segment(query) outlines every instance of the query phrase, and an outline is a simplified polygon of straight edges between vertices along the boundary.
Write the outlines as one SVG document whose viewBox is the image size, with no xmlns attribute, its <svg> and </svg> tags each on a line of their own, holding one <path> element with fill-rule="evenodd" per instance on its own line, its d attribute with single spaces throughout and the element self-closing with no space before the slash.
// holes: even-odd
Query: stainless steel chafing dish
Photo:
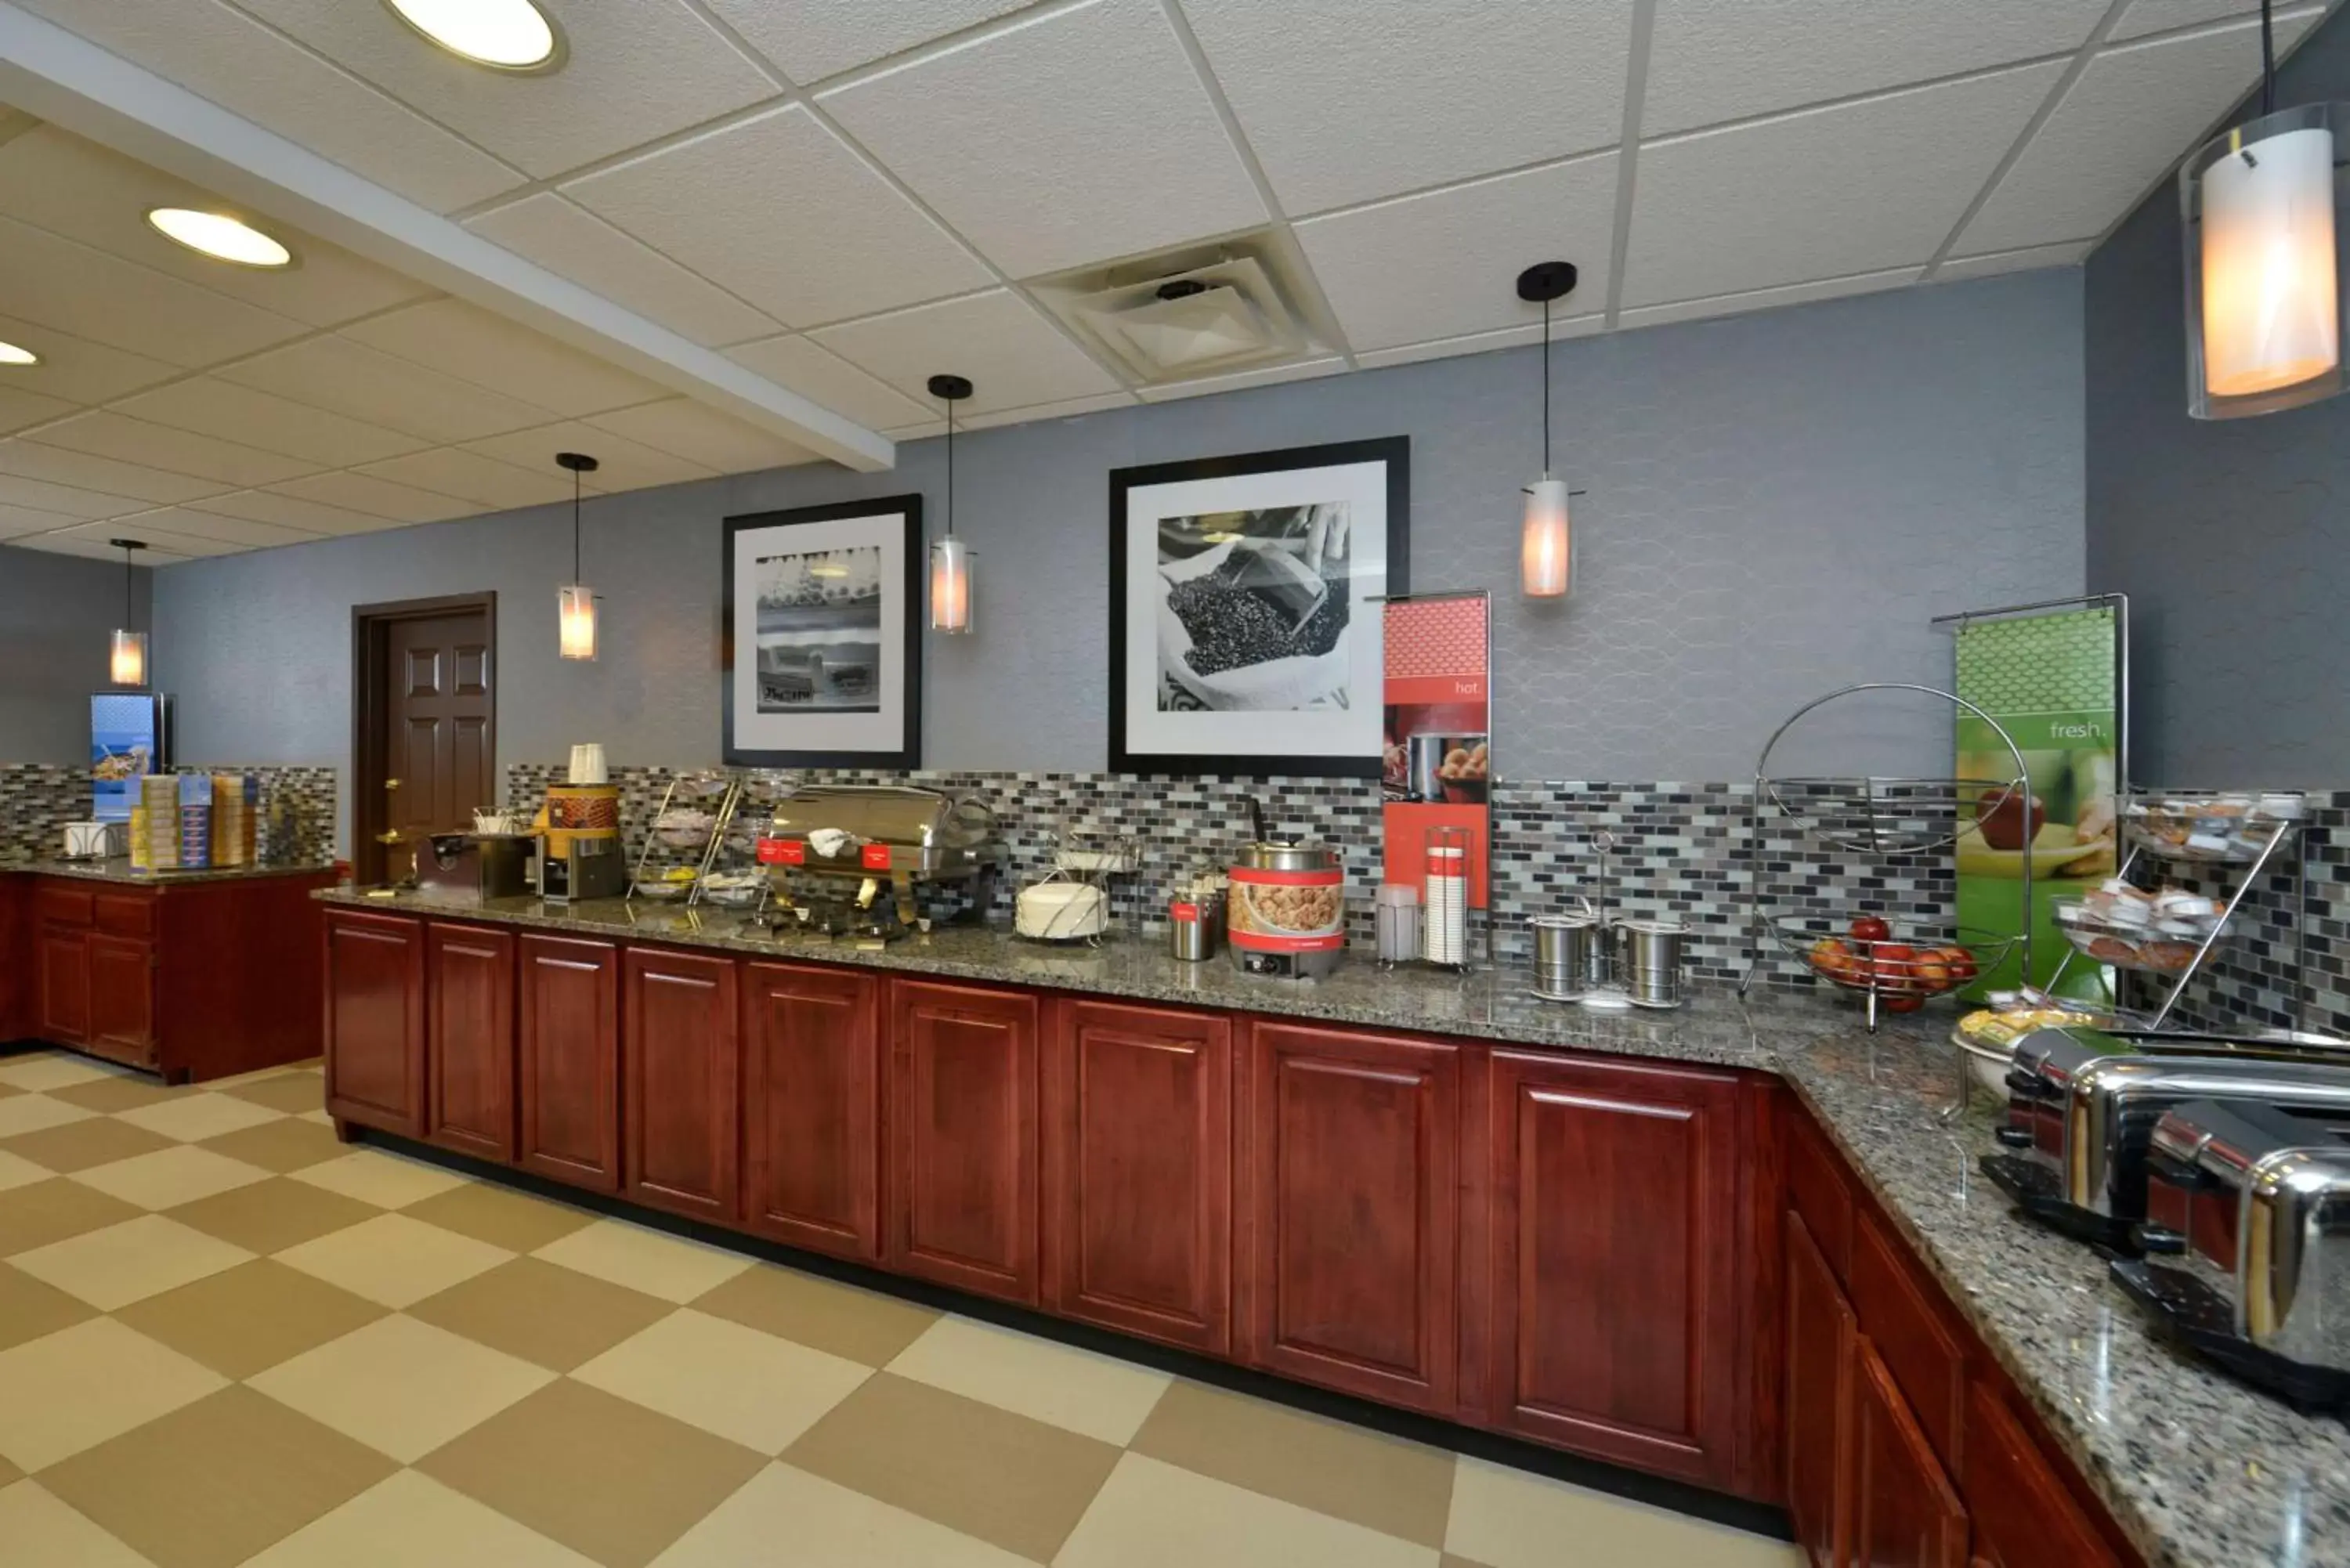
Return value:
<svg viewBox="0 0 2350 1568">
<path fill-rule="evenodd" d="M 899 934 L 916 921 L 915 885 L 923 882 L 971 882 L 970 901 L 981 912 L 988 908 L 1004 853 L 993 811 L 982 801 L 933 789 L 910 786 L 812 784 L 796 788 L 778 802 L 759 846 L 759 860 L 768 867 L 772 908 L 791 911 L 794 874 L 832 880 L 831 902 L 844 902 L 841 888 L 852 881 L 859 934 L 887 937 Z M 879 898 L 885 885 L 894 895 L 885 906 Z"/>
</svg>

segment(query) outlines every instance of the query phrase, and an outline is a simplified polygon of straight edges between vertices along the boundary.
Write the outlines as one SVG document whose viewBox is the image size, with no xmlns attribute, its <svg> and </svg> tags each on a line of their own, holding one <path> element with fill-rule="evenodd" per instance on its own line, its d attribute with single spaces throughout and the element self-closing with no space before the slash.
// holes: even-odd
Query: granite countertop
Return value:
<svg viewBox="0 0 2350 1568">
<path fill-rule="evenodd" d="M 1991 1098 L 1979 1091 L 1968 1117 L 1946 1126 L 1937 1115 L 1954 1096 L 1960 1060 L 1947 1043 L 1948 1010 L 1892 1020 L 1872 1039 L 1850 1002 L 1801 988 L 1762 988 L 1742 1000 L 1726 985 L 1701 986 L 1680 1011 L 1606 1015 L 1533 999 L 1523 971 L 1482 971 L 1462 979 L 1418 969 L 1384 972 L 1360 961 L 1317 982 L 1243 977 L 1222 956 L 1200 965 L 1174 961 L 1155 940 L 1115 940 L 1100 949 L 1043 947 L 991 928 L 945 929 L 874 951 L 763 931 L 734 912 L 610 900 L 563 906 L 520 898 L 469 908 L 406 893 L 380 898 L 344 887 L 313 895 L 335 904 L 915 973 L 1564 1048 L 1745 1067 L 1780 1075 L 1817 1114 L 1824 1126 L 2154 1568 L 2350 1568 L 2350 1425 L 2301 1415 L 2158 1341 L 2093 1251 L 2022 1221 L 1976 1168 L 1977 1157 L 1991 1150 Z"/>
<path fill-rule="evenodd" d="M 142 887 L 166 887 L 197 883 L 324 874 L 335 870 L 330 864 L 268 865 L 152 872 L 132 870 L 128 857 L 119 857 L 98 860 L 68 860 L 57 857 L 0 858 L 0 874 L 13 872 Z"/>
</svg>

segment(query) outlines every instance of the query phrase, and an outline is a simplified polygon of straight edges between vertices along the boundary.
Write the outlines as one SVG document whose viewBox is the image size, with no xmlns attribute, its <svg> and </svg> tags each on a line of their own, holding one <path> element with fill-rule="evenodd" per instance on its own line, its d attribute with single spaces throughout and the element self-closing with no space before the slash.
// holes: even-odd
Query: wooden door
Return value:
<svg viewBox="0 0 2350 1568">
<path fill-rule="evenodd" d="M 1491 1351 L 1484 1413 L 1495 1427 L 1650 1471 L 1726 1487 L 1741 1400 L 1734 1342 L 1749 1274 L 1739 1257 L 1739 1078 L 1726 1072 L 1495 1050 L 1481 1142 L 1490 1160 L 1484 1245 L 1490 1273 L 1471 1297 L 1489 1329 Z"/>
<path fill-rule="evenodd" d="M 156 976 L 154 946 L 149 941 L 92 931 L 87 938 L 88 1013 L 88 1048 L 94 1053 L 142 1067 L 153 1065 L 157 1056 L 155 1006 Z"/>
<path fill-rule="evenodd" d="M 624 1192 L 634 1200 L 712 1221 L 732 1221 L 739 1212 L 740 1063 L 737 964 L 730 958 L 633 947 L 624 954 L 625 1007 L 622 1046 L 626 1147 Z"/>
<path fill-rule="evenodd" d="M 1965 1568 L 1969 1540 L 1969 1518 L 1925 1435 L 1874 1345 L 1864 1336 L 1858 1341 L 1856 1358 L 1851 1561 L 1855 1568 Z"/>
<path fill-rule="evenodd" d="M 1044 1247 L 1049 1305 L 1058 1313 L 1221 1356 L 1230 1352 L 1233 1058 L 1232 1024 L 1226 1017 L 1091 1002 L 1061 1003 L 1044 1063 Z"/>
<path fill-rule="evenodd" d="M 2040 1448 L 1988 1382 L 1979 1380 L 1970 1387 L 1965 1432 L 1963 1490 L 1973 1532 L 1973 1562 L 1993 1568 L 2119 1568 L 2122 1559 L 2106 1542 Z"/>
<path fill-rule="evenodd" d="M 878 979 L 839 969 L 754 962 L 743 971 L 743 1218 L 750 1227 L 789 1244 L 868 1262 L 881 1256 L 880 1158 L 882 1081 Z"/>
<path fill-rule="evenodd" d="M 437 1143 L 486 1158 L 511 1164 L 516 1154 L 515 937 L 511 930 L 434 921 L 428 929 L 428 1136 Z"/>
<path fill-rule="evenodd" d="M 1039 1299 L 1038 1214 L 1038 1012 L 1035 999 L 1023 993 L 898 981 L 893 984 L 889 1116 L 891 1175 L 887 1199 L 887 1257 L 890 1267 L 940 1282 L 1033 1304 Z"/>
<path fill-rule="evenodd" d="M 619 950 L 613 943 L 525 933 L 518 943 L 518 1163 L 522 1168 L 603 1192 L 618 1193 L 620 1183 Z"/>
<path fill-rule="evenodd" d="M 36 1034 L 41 1039 L 59 1044 L 80 1045 L 88 1042 L 89 1031 L 89 983 L 88 932 L 44 925 L 37 929 L 35 943 L 36 1010 Z"/>
<path fill-rule="evenodd" d="M 1796 1541 L 1816 1568 L 1843 1568 L 1846 1556 L 1858 1321 L 1837 1284 L 1830 1265 L 1802 1218 L 1790 1210 L 1785 1218 L 1787 1308 L 1784 1399 L 1786 1413 L 1784 1486 Z"/>
<path fill-rule="evenodd" d="M 324 1044 L 328 1110 L 338 1118 L 410 1137 L 423 1137 L 426 1071 L 423 922 L 415 919 L 336 909 L 326 919 L 327 989 Z"/>
<path fill-rule="evenodd" d="M 467 830 L 475 808 L 494 805 L 494 597 L 470 597 L 357 607 L 355 620 L 358 760 L 354 780 L 357 867 L 360 881 L 395 880 L 409 872 L 417 843 L 430 835 Z"/>
<path fill-rule="evenodd" d="M 1451 1412 L 1457 1388 L 1458 1218 L 1461 1049 L 1454 1044 L 1260 1023 L 1253 1031 L 1247 1068 L 1244 1270 L 1240 1314 L 1247 1357 L 1268 1370 L 1391 1403 L 1431 1411 Z"/>
</svg>

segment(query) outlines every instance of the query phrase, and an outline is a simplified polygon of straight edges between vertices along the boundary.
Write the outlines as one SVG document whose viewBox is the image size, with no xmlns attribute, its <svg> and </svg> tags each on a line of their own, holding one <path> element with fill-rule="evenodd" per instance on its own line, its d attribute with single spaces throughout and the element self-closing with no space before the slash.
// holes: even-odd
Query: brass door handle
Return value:
<svg viewBox="0 0 2350 1568">
<path fill-rule="evenodd" d="M 401 780 L 395 778 L 386 778 L 383 787 L 388 791 L 396 791 L 401 787 Z"/>
<path fill-rule="evenodd" d="M 378 843 L 388 846 L 393 846 L 405 842 L 401 833 L 395 829 L 374 836 Z"/>
</svg>

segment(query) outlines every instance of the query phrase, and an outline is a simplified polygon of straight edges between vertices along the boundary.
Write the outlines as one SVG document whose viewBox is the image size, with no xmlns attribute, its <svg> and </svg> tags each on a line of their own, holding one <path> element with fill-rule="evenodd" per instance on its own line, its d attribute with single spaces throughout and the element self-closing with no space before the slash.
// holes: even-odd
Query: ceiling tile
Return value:
<svg viewBox="0 0 2350 1568">
<path fill-rule="evenodd" d="M 75 412 L 78 405 L 17 386 L 11 372 L 0 369 L 0 432 L 14 431 Z"/>
<path fill-rule="evenodd" d="M 1658 0 L 1641 119 L 1642 134 L 1652 137 L 2074 50 L 2108 9 L 2109 0 L 1965 0 L 1964 4 L 1856 5 L 1846 0 Z"/>
<path fill-rule="evenodd" d="M 160 540 L 165 535 L 205 540 L 216 544 L 260 547 L 307 542 L 327 535 L 321 531 L 292 527 L 229 515 L 207 509 L 167 508 L 112 525 L 137 530 L 141 538 L 152 534 Z"/>
<path fill-rule="evenodd" d="M 552 192 L 544 192 L 469 220 L 466 225 L 485 238 L 705 347 L 715 347 L 766 335 L 777 329 L 774 320 L 606 222 Z"/>
<path fill-rule="evenodd" d="M 319 473 L 269 487 L 276 493 L 406 524 L 444 521 L 473 514 L 476 509 L 469 503 L 418 488 L 350 472 Z"/>
<path fill-rule="evenodd" d="M 795 82 L 810 83 L 1021 8 L 1033 0 L 892 0 L 882 5 L 868 0 L 798 0 L 781 5 L 771 0 L 706 0 L 711 9 Z"/>
<path fill-rule="evenodd" d="M 1539 321 L 1541 309 L 1516 297 L 1513 280 L 1527 265 L 1550 256 L 1571 260 L 1581 269 L 1577 289 L 1556 309 L 1563 314 L 1600 308 L 1607 296 L 1619 159 L 1612 152 L 1460 185 L 1298 223 L 1295 229 L 1353 348 L 1372 349 Z"/>
<path fill-rule="evenodd" d="M 0 296 L 11 315 L 188 369 L 253 352 L 306 333 L 304 324 L 0 215 Z"/>
<path fill-rule="evenodd" d="M 71 527 L 82 520 L 75 516 L 0 502 L 0 540 Z"/>
<path fill-rule="evenodd" d="M 729 474 L 816 462 L 817 455 L 725 413 L 681 398 L 591 417 L 587 422 L 599 429 Z"/>
<path fill-rule="evenodd" d="M 973 412 L 966 421 L 958 413 L 957 425 L 958 430 L 978 430 L 1071 418 L 1118 408 L 1137 406 L 1139 400 L 1132 391 L 1118 391 L 1016 409 Z"/>
<path fill-rule="evenodd" d="M 103 519 L 145 509 L 150 504 L 139 499 L 35 480 L 0 472 L 0 504 L 61 514 L 68 520 Z M 0 462 L 5 462 L 7 449 L 0 447 Z"/>
<path fill-rule="evenodd" d="M 912 61 L 821 96 L 820 104 L 963 235 L 1014 276 L 1034 275 L 1263 223 L 1268 214 L 1168 18 L 1155 0 L 1095 0 Z"/>
<path fill-rule="evenodd" d="M 666 389 L 528 328 L 462 301 L 444 299 L 399 310 L 346 328 L 343 335 L 397 357 L 564 416 L 573 417 L 653 400 L 670 394 Z"/>
<path fill-rule="evenodd" d="M 970 413 L 1018 408 L 1117 390 L 1117 380 L 1067 341 L 1038 311 L 1007 290 L 995 290 L 828 327 L 814 335 L 818 342 L 927 407 L 936 406 L 926 391 L 927 379 L 936 373 L 963 374 L 974 382 L 974 395 L 962 406 Z"/>
<path fill-rule="evenodd" d="M 1375 369 L 1540 343 L 1544 331 L 1538 319 L 1530 324 L 1360 353 L 1357 357 L 1358 365 L 1365 369 Z M 1607 327 L 1604 313 L 1595 313 L 1552 321 L 1549 337 L 1554 343 L 1600 333 Z"/>
<path fill-rule="evenodd" d="M 1925 263 L 1935 254 L 2065 67 L 2047 63 L 1643 146 L 1640 155 L 1622 300 L 1628 306 L 1659 304 Z"/>
<path fill-rule="evenodd" d="M 1933 281 L 1941 282 L 1963 280 L 2033 269 L 2075 265 L 2085 261 L 2094 243 L 2085 240 L 2076 242 L 1945 259 L 1933 272 Z"/>
<path fill-rule="evenodd" d="M 359 174 L 442 213 L 482 202 L 523 182 L 514 169 L 219 0 L 180 0 L 172 5 L 126 4 L 121 0 L 21 0 L 27 8 Z"/>
<path fill-rule="evenodd" d="M 923 418 L 928 411 L 920 405 L 805 337 L 785 336 L 728 348 L 728 355 L 750 369 L 816 401 L 846 418 L 876 430 Z"/>
<path fill-rule="evenodd" d="M 39 366 L 0 371 L 0 379 L 70 402 L 96 405 L 183 373 L 182 368 L 10 316 L 0 315 L 0 337 L 44 357 Z"/>
<path fill-rule="evenodd" d="M 466 451 L 525 468 L 553 472 L 553 458 L 557 452 L 577 451 L 595 456 L 601 465 L 594 479 L 605 492 L 627 491 L 715 476 L 713 469 L 583 422 L 571 421 L 466 443 Z"/>
<path fill-rule="evenodd" d="M 1139 389 L 1139 399 L 1147 402 L 1162 402 L 1191 397 L 1317 378 L 1343 372 L 1347 368 L 1345 359 L 1336 356 L 1221 376 L 1212 376 L 1161 386 L 1150 386 Z"/>
<path fill-rule="evenodd" d="M 5 541 L 6 547 L 36 549 L 48 553 L 70 555 L 120 563 L 122 553 L 107 545 L 103 539 L 70 535 L 51 533 Z M 172 551 L 151 547 L 141 555 L 140 566 L 159 567 L 180 564 L 193 557 Z"/>
<path fill-rule="evenodd" d="M 456 447 L 446 447 L 363 466 L 357 473 L 433 492 L 465 501 L 483 513 L 500 511 L 568 499 L 572 493 L 572 477 L 548 462 L 536 468 L 523 468 Z"/>
<path fill-rule="evenodd" d="M 1737 314 L 1885 290 L 1915 283 L 1922 275 L 1922 267 L 1905 267 L 1856 275 L 1623 310 L 1618 324 L 1625 328 L 1656 326 Z"/>
<path fill-rule="evenodd" d="M 1619 140 L 1633 8 L 1620 0 L 1183 0 L 1182 7 L 1280 201 L 1292 214 L 1327 209 L 1609 146 Z"/>
<path fill-rule="evenodd" d="M 2100 234 L 2128 211 L 2226 111 L 2258 77 L 2258 26 L 2251 24 L 2103 50 L 2084 70 L 1959 237 L 1956 249 L 1974 254 L 2061 242 Z M 2300 37 L 2318 14 L 2313 10 L 2277 18 L 2280 48 Z"/>
<path fill-rule="evenodd" d="M 278 453 L 317 467 L 341 467 L 400 454 L 423 445 L 419 440 L 226 380 L 207 377 L 182 381 L 120 401 L 112 407 L 135 418 Z"/>
<path fill-rule="evenodd" d="M 2107 42 L 2121 42 L 2155 33 L 2220 19 L 2232 16 L 2257 15 L 2262 0 L 2134 0 L 2107 35 Z"/>
<path fill-rule="evenodd" d="M 80 524 L 48 537 L 82 541 L 98 547 L 99 552 L 120 561 L 122 552 L 106 547 L 109 537 L 129 537 L 145 542 L 150 548 L 142 554 L 140 565 L 149 564 L 148 556 L 160 550 L 185 558 L 237 553 L 251 546 L 223 539 L 209 538 L 151 524 L 147 515 L 136 519 Z M 178 514 L 155 514 L 151 515 L 159 518 Z"/>
<path fill-rule="evenodd" d="M 265 490 L 248 490 L 192 503 L 183 512 L 207 514 L 320 535 L 371 531 L 393 524 L 380 517 Z"/>
<path fill-rule="evenodd" d="M 297 265 L 276 271 L 255 270 L 206 258 L 163 237 L 145 221 L 145 213 L 160 205 L 239 212 L 209 192 L 50 125 L 0 145 L 0 211 L 15 219 L 126 258 L 213 291 L 317 327 L 331 326 L 437 292 L 414 280 L 259 214 L 246 214 L 296 254 Z"/>
<path fill-rule="evenodd" d="M 151 504 L 172 504 L 215 493 L 231 487 L 204 479 L 99 455 L 20 441 L 0 441 L 0 473 L 113 495 L 131 497 Z"/>
<path fill-rule="evenodd" d="M 555 411 L 491 391 L 338 335 L 322 336 L 224 368 L 218 374 L 227 380 L 434 442 L 456 441 L 548 422 Z"/>
<path fill-rule="evenodd" d="M 43 429 L 27 437 L 27 441 L 128 462 L 143 463 L 236 487 L 247 487 L 295 477 L 317 468 L 317 464 L 236 443 L 132 418 L 108 410 L 92 410 Z"/>
<path fill-rule="evenodd" d="M 795 105 L 686 141 L 567 185 L 565 192 L 657 249 L 790 326 L 836 320 L 983 286 L 991 276 L 981 264 L 805 109 Z"/>
<path fill-rule="evenodd" d="M 243 6 L 465 138 L 541 178 L 552 177 L 773 96 L 777 89 L 765 75 L 681 0 L 539 0 L 567 37 L 567 53 L 560 69 L 541 74 L 499 72 L 456 61 L 408 27 L 385 5 L 338 0 L 239 0 Z"/>
</svg>

